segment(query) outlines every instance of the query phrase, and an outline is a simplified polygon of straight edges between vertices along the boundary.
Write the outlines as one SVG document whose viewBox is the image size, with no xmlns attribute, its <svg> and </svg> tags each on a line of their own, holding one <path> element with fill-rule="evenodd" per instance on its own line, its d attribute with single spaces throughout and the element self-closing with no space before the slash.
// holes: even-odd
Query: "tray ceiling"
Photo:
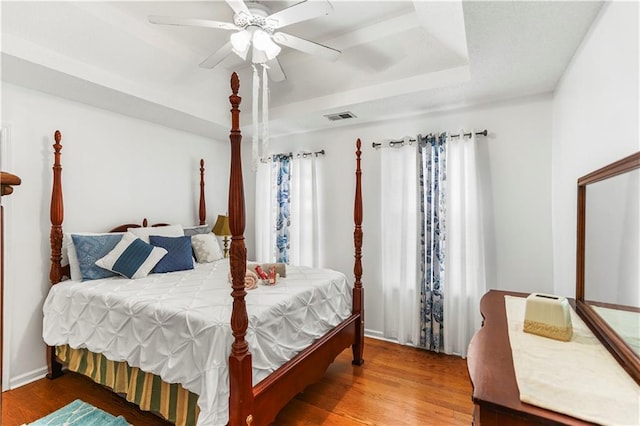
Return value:
<svg viewBox="0 0 640 426">
<path fill-rule="evenodd" d="M 336 0 L 332 14 L 286 27 L 288 33 L 334 47 L 344 52 L 336 62 L 328 62 L 285 47 L 278 57 L 288 80 L 270 84 L 270 128 L 273 135 L 283 135 L 420 114 L 425 112 L 548 92 L 552 92 L 603 3 L 599 2 L 510 2 L 346 1 Z M 232 21 L 232 11 L 224 1 L 182 2 L 161 1 L 89 2 L 2 2 L 2 80 L 128 115 L 215 138 L 227 138 L 229 125 L 228 101 L 230 72 L 237 71 L 241 78 L 241 94 L 246 112 L 251 99 L 251 67 L 231 55 L 213 70 L 200 69 L 197 64 L 228 41 L 229 32 L 211 29 L 153 25 L 146 20 L 150 14 Z M 349 110 L 358 118 L 342 121 L 329 121 L 323 116 Z M 263 1 L 273 13 L 298 1 Z M 250 114 L 243 114 L 243 132 L 250 134 Z"/>
</svg>

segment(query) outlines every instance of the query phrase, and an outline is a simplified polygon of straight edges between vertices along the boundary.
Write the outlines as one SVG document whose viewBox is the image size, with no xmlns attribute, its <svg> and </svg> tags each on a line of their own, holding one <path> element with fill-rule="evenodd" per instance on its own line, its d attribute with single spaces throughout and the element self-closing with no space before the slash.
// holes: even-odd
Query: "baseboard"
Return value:
<svg viewBox="0 0 640 426">
<path fill-rule="evenodd" d="M 378 331 L 370 330 L 366 330 L 365 328 L 365 336 L 375 339 L 391 343 L 400 344 L 397 339 L 390 338 L 384 337 L 382 332 Z M 405 346 L 414 347 L 418 347 L 418 346 L 411 343 L 406 343 L 401 345 Z"/>
<path fill-rule="evenodd" d="M 397 344 L 401 344 L 396 340 L 398 339 L 393 339 L 384 337 L 382 332 L 374 330 L 369 330 L 365 329 L 365 336 L 371 338 L 378 340 L 384 341 Z M 404 346 L 406 346 L 424 349 L 419 346 L 409 343 L 405 343 Z M 448 355 L 456 356 L 464 359 L 467 357 L 462 356 L 458 353 L 446 354 Z M 444 352 L 441 353 L 445 354 Z"/>
<path fill-rule="evenodd" d="M 370 330 L 366 330 L 365 328 L 365 336 L 371 338 L 391 343 L 400 344 L 397 340 L 398 339 L 395 339 L 384 337 L 382 332 L 378 331 Z M 407 346 L 413 346 L 415 345 L 408 344 L 404 344 Z"/>
<path fill-rule="evenodd" d="M 376 330 L 365 329 L 365 336 L 368 337 L 377 339 L 382 340 L 386 340 L 383 336 L 383 332 Z"/>
<path fill-rule="evenodd" d="M 32 371 L 13 378 L 9 378 L 9 390 L 11 390 L 25 385 L 45 377 L 47 373 L 47 367 L 43 367 Z"/>
</svg>

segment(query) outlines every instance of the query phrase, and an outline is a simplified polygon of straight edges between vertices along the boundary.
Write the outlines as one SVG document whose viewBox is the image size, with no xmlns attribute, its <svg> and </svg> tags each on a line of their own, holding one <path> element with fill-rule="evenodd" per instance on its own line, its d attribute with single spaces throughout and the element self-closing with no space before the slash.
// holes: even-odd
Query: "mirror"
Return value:
<svg viewBox="0 0 640 426">
<path fill-rule="evenodd" d="M 640 152 L 632 155 L 578 179 L 578 218 L 576 311 L 632 377 L 640 384 L 640 186 Z"/>
</svg>

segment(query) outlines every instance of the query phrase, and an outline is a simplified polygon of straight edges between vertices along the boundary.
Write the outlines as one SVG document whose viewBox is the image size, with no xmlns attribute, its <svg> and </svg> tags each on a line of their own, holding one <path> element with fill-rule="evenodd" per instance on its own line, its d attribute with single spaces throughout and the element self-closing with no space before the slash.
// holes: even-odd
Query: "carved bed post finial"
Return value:
<svg viewBox="0 0 640 426">
<path fill-rule="evenodd" d="M 235 95 L 237 95 L 239 90 L 239 78 L 236 72 L 233 72 L 231 78 L 231 85 L 232 93 Z"/>
<path fill-rule="evenodd" d="M 200 159 L 200 187 L 199 210 L 199 225 L 205 225 L 206 221 L 206 210 L 205 193 L 204 189 L 205 185 L 204 178 L 204 170 L 205 172 L 204 163 L 204 159 Z"/>
<path fill-rule="evenodd" d="M 354 207 L 354 222 L 355 226 L 354 233 L 354 246 L 355 250 L 354 273 L 353 303 L 352 310 L 354 314 L 360 314 L 360 320 L 356 326 L 356 334 L 352 348 L 353 356 L 352 364 L 360 365 L 364 362 L 363 358 L 364 342 L 364 292 L 361 280 L 362 274 L 362 243 L 363 237 L 362 226 L 363 210 L 362 201 L 361 178 L 362 173 L 361 168 L 361 140 L 357 138 L 356 145 L 356 183 Z"/>
<path fill-rule="evenodd" d="M 62 136 L 60 131 L 56 130 L 54 134 L 55 144 L 53 145 L 54 151 L 53 178 L 53 184 L 50 211 L 51 230 L 50 233 L 51 255 L 50 282 L 56 284 L 62 280 L 61 254 L 63 233 L 62 235 L 62 225 L 64 213 L 61 176 L 62 168 L 60 159 L 62 146 L 61 143 Z"/>
<path fill-rule="evenodd" d="M 229 224 L 232 235 L 230 251 L 230 268 L 232 279 L 232 289 L 233 305 L 231 319 L 231 327 L 234 338 L 229 359 L 230 400 L 229 425 L 241 425 L 252 414 L 253 404 L 252 364 L 251 357 L 245 337 L 249 321 L 246 308 L 245 296 L 246 292 L 244 282 L 246 267 L 246 249 L 244 240 L 245 220 L 245 211 L 241 156 L 241 141 L 242 137 L 239 125 L 239 106 L 242 98 L 238 96 L 239 82 L 238 75 L 234 72 L 231 78 L 231 84 L 232 94 L 229 98 L 231 105 L 232 126 L 230 131 L 231 153 L 231 160 L 228 207 L 229 213 Z"/>
</svg>

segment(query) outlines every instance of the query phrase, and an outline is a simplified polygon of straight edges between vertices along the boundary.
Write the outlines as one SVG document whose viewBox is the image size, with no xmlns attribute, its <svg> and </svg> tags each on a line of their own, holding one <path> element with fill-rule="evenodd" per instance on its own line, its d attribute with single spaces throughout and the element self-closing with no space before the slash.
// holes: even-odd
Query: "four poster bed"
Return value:
<svg viewBox="0 0 640 426">
<path fill-rule="evenodd" d="M 139 279 L 115 277 L 86 281 L 62 280 L 71 275 L 68 267 L 62 267 L 63 235 L 63 203 L 61 179 L 61 134 L 56 130 L 51 209 L 51 290 L 45 302 L 44 336 L 47 344 L 48 377 L 52 379 L 62 375 L 63 365 L 89 376 L 149 410 L 155 411 L 177 424 L 267 425 L 273 422 L 278 412 L 297 394 L 322 377 L 337 355 L 351 345 L 354 365 L 363 364 L 364 334 L 363 289 L 361 281 L 362 211 L 360 156 L 360 139 L 356 143 L 356 185 L 354 211 L 355 280 L 352 285 L 337 271 L 287 266 L 287 277 L 274 286 L 263 286 L 247 291 L 245 284 L 247 260 L 244 238 L 245 212 L 241 158 L 241 134 L 239 124 L 239 78 L 234 72 L 231 78 L 231 160 L 228 209 L 232 237 L 229 258 L 202 265 L 194 263 L 193 270 L 149 275 Z M 200 162 L 200 225 L 204 224 L 206 216 L 204 197 L 204 163 Z M 126 224 L 111 230 L 125 234 L 140 225 Z M 283 329 L 292 329 L 295 337 L 279 335 Z M 143 398 L 140 394 L 155 391 L 159 393 Z M 133 333 L 125 335 L 122 331 L 133 326 Z M 285 312 L 284 306 L 292 306 L 291 312 Z M 107 328 L 114 328 L 113 334 L 108 334 Z"/>
</svg>

